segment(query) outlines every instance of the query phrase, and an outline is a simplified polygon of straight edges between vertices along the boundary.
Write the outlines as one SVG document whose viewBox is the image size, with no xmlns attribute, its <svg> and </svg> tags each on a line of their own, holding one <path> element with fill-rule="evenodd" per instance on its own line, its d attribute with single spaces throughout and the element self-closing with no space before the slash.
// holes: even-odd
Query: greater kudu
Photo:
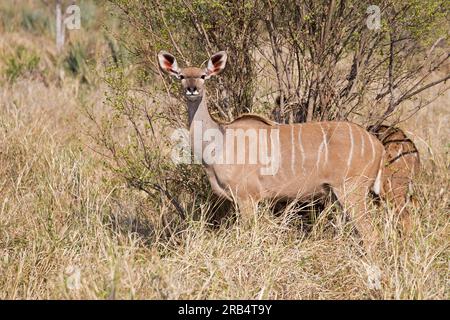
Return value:
<svg viewBox="0 0 450 320">
<path fill-rule="evenodd" d="M 358 230 L 367 248 L 376 242 L 376 232 L 371 219 L 367 216 L 366 199 L 370 190 L 377 194 L 381 193 L 384 155 L 384 148 L 378 139 L 358 125 L 348 122 L 312 122 L 300 124 L 279 124 L 255 115 L 244 115 L 229 123 L 222 123 L 213 119 L 208 111 L 205 87 L 205 80 L 220 73 L 225 68 L 227 57 L 226 52 L 218 52 L 211 57 L 206 68 L 189 67 L 179 68 L 175 57 L 167 52 L 162 51 L 157 55 L 162 70 L 180 80 L 187 100 L 190 138 L 196 156 L 201 158 L 213 190 L 219 195 L 237 202 L 243 219 L 249 221 L 255 220 L 255 207 L 262 198 L 283 198 L 306 199 L 319 194 L 333 192 L 342 206 L 351 213 Z M 210 150 L 209 141 L 221 134 L 220 144 L 224 147 L 215 149 L 215 160 L 219 155 L 226 157 L 226 161 L 210 161 L 202 150 Z M 271 170 L 267 170 L 268 161 L 258 163 L 252 155 L 255 150 L 260 153 L 271 151 Z M 236 137 L 244 135 L 244 143 L 247 139 L 257 143 L 239 144 L 235 143 Z M 238 162 L 227 160 L 234 159 L 234 153 L 247 161 Z"/>
</svg>

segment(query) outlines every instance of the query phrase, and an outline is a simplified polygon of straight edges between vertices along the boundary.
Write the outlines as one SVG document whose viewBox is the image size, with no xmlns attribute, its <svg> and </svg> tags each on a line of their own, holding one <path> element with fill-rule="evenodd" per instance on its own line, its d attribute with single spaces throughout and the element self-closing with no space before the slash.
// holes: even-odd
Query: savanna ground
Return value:
<svg viewBox="0 0 450 320">
<path fill-rule="evenodd" d="M 151 202 L 146 193 L 133 188 L 108 166 L 107 157 L 95 145 L 91 129 L 96 126 L 88 117 L 87 107 L 94 109 L 97 116 L 112 116 L 106 107 L 108 89 L 103 80 L 106 60 L 111 56 L 109 30 L 103 30 L 103 8 L 88 1 L 82 3 L 92 15 L 84 17 L 82 30 L 69 32 L 70 43 L 62 54 L 55 51 L 52 9 L 43 10 L 33 1 L 1 1 L 0 8 L 2 23 L 0 31 L 0 299 L 219 299 L 449 299 L 449 203 L 450 93 L 446 93 L 401 125 L 420 149 L 422 171 L 415 181 L 414 192 L 416 201 L 409 206 L 413 221 L 412 233 L 407 238 L 399 236 L 396 216 L 389 206 L 370 206 L 381 235 L 381 243 L 376 260 L 382 274 L 381 290 L 371 290 L 367 282 L 367 261 L 352 226 L 332 206 L 307 220 L 288 210 L 278 217 L 262 206 L 257 225 L 249 231 L 231 221 L 212 228 L 205 217 L 210 204 L 205 200 L 197 203 L 195 208 L 180 198 L 188 216 L 181 222 L 168 223 L 173 209 L 168 201 Z M 118 138 L 124 145 L 131 140 L 132 131 L 122 130 Z M 159 96 L 165 97 L 163 88 L 149 86 L 146 90 L 160 90 Z M 113 31 L 118 22 L 111 19 L 107 24 Z M 155 102 L 145 97 L 147 105 Z"/>
</svg>

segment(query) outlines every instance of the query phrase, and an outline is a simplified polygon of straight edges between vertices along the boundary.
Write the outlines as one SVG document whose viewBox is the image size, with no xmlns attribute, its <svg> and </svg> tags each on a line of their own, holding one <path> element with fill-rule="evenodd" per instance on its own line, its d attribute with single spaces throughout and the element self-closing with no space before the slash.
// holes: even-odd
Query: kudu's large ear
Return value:
<svg viewBox="0 0 450 320">
<path fill-rule="evenodd" d="M 210 59 L 207 66 L 206 71 L 206 75 L 207 73 L 206 79 L 219 74 L 223 71 L 226 65 L 227 58 L 227 54 L 225 51 L 222 51 L 215 53 Z"/>
<path fill-rule="evenodd" d="M 179 79 L 180 75 L 180 70 L 179 68 L 175 57 L 169 53 L 165 51 L 160 51 L 158 54 L 158 59 L 160 67 L 166 73 Z"/>
</svg>

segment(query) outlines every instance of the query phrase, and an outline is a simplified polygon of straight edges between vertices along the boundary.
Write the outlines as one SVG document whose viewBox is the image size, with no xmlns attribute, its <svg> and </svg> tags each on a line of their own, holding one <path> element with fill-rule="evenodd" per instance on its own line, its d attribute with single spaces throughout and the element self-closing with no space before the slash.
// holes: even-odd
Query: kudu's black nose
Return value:
<svg viewBox="0 0 450 320">
<path fill-rule="evenodd" d="M 189 96 L 195 96 L 199 95 L 198 88 L 195 86 L 188 86 L 186 89 L 186 95 Z"/>
</svg>

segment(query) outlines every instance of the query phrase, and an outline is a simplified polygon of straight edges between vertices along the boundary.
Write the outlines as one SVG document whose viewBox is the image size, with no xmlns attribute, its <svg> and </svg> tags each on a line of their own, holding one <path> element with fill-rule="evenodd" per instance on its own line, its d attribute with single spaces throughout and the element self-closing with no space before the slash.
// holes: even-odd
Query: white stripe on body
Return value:
<svg viewBox="0 0 450 320">
<path fill-rule="evenodd" d="M 324 165 L 326 165 L 328 161 L 328 145 L 326 133 L 321 124 L 319 124 L 322 132 L 323 140 L 322 142 L 323 148 L 325 151 L 325 158 Z"/>
<path fill-rule="evenodd" d="M 371 145 L 371 151 L 372 149 L 371 158 L 370 165 L 373 164 L 373 163 L 375 159 L 375 148 L 372 140 L 372 136 L 366 131 L 364 131 L 366 134 L 368 138 Z"/>
<path fill-rule="evenodd" d="M 299 144 L 301 156 L 302 158 L 301 169 L 302 167 L 302 174 L 305 174 L 305 155 L 304 148 L 302 142 L 302 128 L 301 126 L 299 127 L 298 136 Z"/>
<path fill-rule="evenodd" d="M 360 128 L 361 145 L 361 155 L 364 156 L 365 148 L 365 141 L 363 133 L 361 131 L 362 130 L 364 129 Z"/>
<path fill-rule="evenodd" d="M 294 133 L 294 127 L 295 126 L 291 125 L 291 171 L 294 175 L 295 171 L 295 165 L 294 167 L 295 161 L 295 150 Z"/>
<path fill-rule="evenodd" d="M 347 161 L 347 173 L 350 168 L 353 156 L 354 146 L 354 142 L 352 129 L 350 124 L 347 124 L 349 129 L 350 139 L 350 146 L 349 155 Z"/>
</svg>

